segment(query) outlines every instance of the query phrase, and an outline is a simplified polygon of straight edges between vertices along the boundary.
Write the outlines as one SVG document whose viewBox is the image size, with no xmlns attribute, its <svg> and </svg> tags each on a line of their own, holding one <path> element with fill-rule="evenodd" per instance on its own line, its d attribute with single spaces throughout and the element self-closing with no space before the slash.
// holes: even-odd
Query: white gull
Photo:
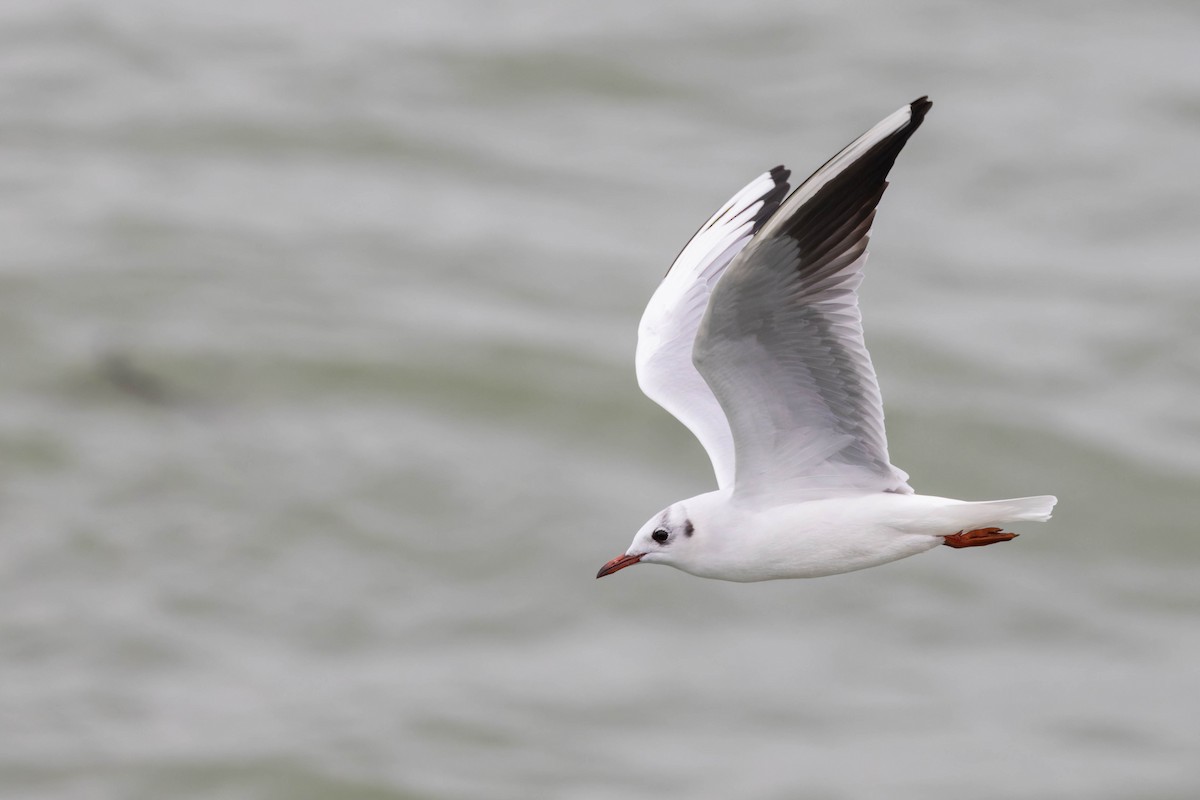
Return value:
<svg viewBox="0 0 1200 800">
<path fill-rule="evenodd" d="M 975 502 L 915 494 L 905 473 L 889 462 L 880 392 L 864 341 L 857 295 L 871 226 L 895 159 L 933 104 L 924 96 L 893 113 L 842 150 L 788 196 L 788 171 L 780 166 L 758 177 L 726 203 L 687 243 L 651 299 L 640 323 L 636 362 L 640 388 L 696 434 L 712 461 L 719 489 L 671 505 L 644 523 L 627 552 L 603 565 L 597 578 L 638 563 L 666 564 L 701 577 L 740 581 L 826 576 L 880 565 L 945 545 L 968 548 L 1013 539 L 1000 525 L 1049 519 L 1057 498 L 1046 496 Z"/>
</svg>

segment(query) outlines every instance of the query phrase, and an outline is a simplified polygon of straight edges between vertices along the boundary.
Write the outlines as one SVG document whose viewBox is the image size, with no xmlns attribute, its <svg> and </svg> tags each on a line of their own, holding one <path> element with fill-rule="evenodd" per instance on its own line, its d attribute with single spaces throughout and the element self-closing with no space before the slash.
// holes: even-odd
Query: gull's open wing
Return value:
<svg viewBox="0 0 1200 800">
<path fill-rule="evenodd" d="M 911 492 L 906 474 L 889 463 L 880 390 L 864 341 L 857 297 L 871 224 L 895 159 L 932 105 L 924 96 L 892 114 L 832 158 L 797 189 L 728 266 L 710 301 L 694 347 L 695 364 L 724 410 L 732 432 L 736 454 L 735 498 L 749 500 L 764 495 L 800 500 L 861 491 Z"/>
<path fill-rule="evenodd" d="M 640 323 L 636 356 L 637 381 L 645 394 L 681 421 L 697 437 L 709 455 L 720 487 L 732 485 L 734 474 L 734 447 L 729 425 L 714 395 L 693 364 L 693 343 L 711 293 L 727 266 L 778 208 L 788 189 L 789 171 L 779 166 L 745 186 L 702 226 L 682 250 L 650 300 Z"/>
</svg>

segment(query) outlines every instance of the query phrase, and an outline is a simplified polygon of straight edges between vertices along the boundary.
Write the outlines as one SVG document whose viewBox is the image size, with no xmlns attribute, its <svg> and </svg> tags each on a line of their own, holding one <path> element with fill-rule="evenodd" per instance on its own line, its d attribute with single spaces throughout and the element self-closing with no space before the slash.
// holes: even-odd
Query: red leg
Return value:
<svg viewBox="0 0 1200 800">
<path fill-rule="evenodd" d="M 999 528 L 993 527 L 967 531 L 945 536 L 943 544 L 955 548 L 962 548 L 980 546 L 1011 540 L 1018 534 L 1003 531 Z"/>
</svg>

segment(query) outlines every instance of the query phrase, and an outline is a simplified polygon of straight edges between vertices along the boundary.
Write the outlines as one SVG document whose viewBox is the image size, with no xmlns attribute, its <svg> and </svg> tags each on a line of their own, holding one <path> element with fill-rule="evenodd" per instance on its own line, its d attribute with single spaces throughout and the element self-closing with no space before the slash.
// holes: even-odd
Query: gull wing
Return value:
<svg viewBox="0 0 1200 800">
<path fill-rule="evenodd" d="M 714 395 L 693 364 L 693 344 L 712 290 L 729 264 L 774 213 L 789 190 L 789 171 L 779 166 L 759 176 L 728 201 L 696 233 L 679 254 L 649 302 L 640 322 L 636 355 L 636 371 L 639 385 L 645 394 L 677 418 L 698 438 L 710 457 L 720 488 L 734 484 L 734 447 L 729 425 Z"/>
<path fill-rule="evenodd" d="M 889 462 L 880 392 L 864 341 L 857 295 L 871 226 L 894 160 L 933 104 L 924 96 L 892 114 L 836 155 L 798 188 L 727 267 L 702 320 L 693 352 L 695 364 L 726 414 L 737 452 L 734 497 L 751 501 L 762 496 L 800 500 L 857 492 L 884 491 L 911 493 L 906 474 Z"/>
</svg>

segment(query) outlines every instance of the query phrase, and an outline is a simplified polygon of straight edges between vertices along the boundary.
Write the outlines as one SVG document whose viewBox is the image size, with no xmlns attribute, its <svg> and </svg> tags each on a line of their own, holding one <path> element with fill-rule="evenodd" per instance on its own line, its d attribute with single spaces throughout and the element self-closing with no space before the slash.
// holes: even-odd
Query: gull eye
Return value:
<svg viewBox="0 0 1200 800">
<path fill-rule="evenodd" d="M 669 536 L 669 534 L 667 530 L 660 528 L 652 532 L 652 537 L 656 542 L 661 544 L 666 542 Z"/>
</svg>

